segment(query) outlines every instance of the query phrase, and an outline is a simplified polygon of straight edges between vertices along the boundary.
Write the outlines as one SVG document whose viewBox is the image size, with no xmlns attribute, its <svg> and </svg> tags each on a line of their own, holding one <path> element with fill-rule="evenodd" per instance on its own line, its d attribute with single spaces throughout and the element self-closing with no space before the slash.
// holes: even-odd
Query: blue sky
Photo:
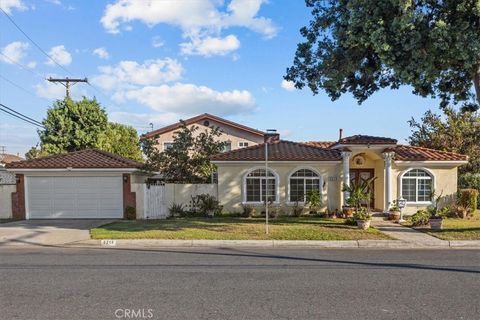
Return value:
<svg viewBox="0 0 480 320">
<path fill-rule="evenodd" d="M 349 93 L 333 103 L 323 92 L 315 96 L 307 89 L 299 91 L 282 82 L 286 68 L 291 64 L 297 44 L 301 39 L 298 30 L 309 22 L 310 13 L 302 0 L 277 0 L 170 0 L 132 1 L 0 0 L 0 5 L 12 18 L 42 49 L 50 54 L 66 71 L 48 59 L 0 12 L 0 82 L 0 102 L 35 119 L 42 120 L 54 99 L 62 98 L 64 90 L 61 86 L 48 83 L 44 78 L 50 76 L 88 77 L 92 85 L 79 84 L 73 87 L 73 97 L 96 97 L 108 112 L 110 120 L 135 126 L 140 133 L 145 133 L 151 121 L 155 128 L 201 113 L 209 112 L 258 129 L 276 128 L 285 139 L 297 141 L 312 140 L 335 140 L 338 136 L 338 129 L 343 128 L 346 135 L 367 134 L 393 137 L 404 143 L 411 132 L 407 122 L 412 116 L 418 118 L 429 108 L 437 109 L 438 101 L 414 96 L 408 86 L 394 91 L 382 90 L 359 106 Z M 0 145 L 7 146 L 7 152 L 23 154 L 39 141 L 35 127 L 1 112 L 0 117 Z"/>
</svg>

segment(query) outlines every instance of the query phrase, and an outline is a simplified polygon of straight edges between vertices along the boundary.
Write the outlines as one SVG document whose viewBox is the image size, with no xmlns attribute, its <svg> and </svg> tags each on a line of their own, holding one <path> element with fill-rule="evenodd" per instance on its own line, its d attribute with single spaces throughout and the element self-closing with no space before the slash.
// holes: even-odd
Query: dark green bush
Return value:
<svg viewBox="0 0 480 320">
<path fill-rule="evenodd" d="M 356 222 L 355 218 L 351 217 L 349 218 L 347 218 L 344 223 L 345 223 L 345 225 L 353 226 L 357 226 L 357 222 Z"/>
<path fill-rule="evenodd" d="M 134 207 L 130 206 L 129 206 L 125 208 L 125 210 L 124 215 L 125 219 L 130 220 L 135 220 L 136 218 L 136 209 Z"/>
<path fill-rule="evenodd" d="M 255 213 L 256 211 L 254 207 L 249 205 L 242 205 L 242 216 L 247 218 L 252 217 Z"/>
<path fill-rule="evenodd" d="M 479 174 L 465 173 L 467 174 L 460 175 L 458 179 L 458 185 L 459 189 L 475 189 L 478 191 L 480 191 L 480 174 Z M 480 193 L 477 196 L 477 206 L 476 208 L 480 209 Z"/>
</svg>

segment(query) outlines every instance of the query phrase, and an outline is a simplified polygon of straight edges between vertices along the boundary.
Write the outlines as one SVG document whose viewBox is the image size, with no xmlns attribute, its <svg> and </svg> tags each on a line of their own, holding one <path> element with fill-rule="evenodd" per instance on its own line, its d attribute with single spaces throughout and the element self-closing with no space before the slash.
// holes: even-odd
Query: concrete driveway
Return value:
<svg viewBox="0 0 480 320">
<path fill-rule="evenodd" d="M 90 219 L 86 219 L 76 220 L 70 219 L 68 220 L 26 220 L 0 224 L 0 248 L 6 246 L 28 245 L 41 246 L 48 246 L 63 245 L 79 241 L 90 239 L 89 229 L 112 222 L 116 220 Z"/>
</svg>

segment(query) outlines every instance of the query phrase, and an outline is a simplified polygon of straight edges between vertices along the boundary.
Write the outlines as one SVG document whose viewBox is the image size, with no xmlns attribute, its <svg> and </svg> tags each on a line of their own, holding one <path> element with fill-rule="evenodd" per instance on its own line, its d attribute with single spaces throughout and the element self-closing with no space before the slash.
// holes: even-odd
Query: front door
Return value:
<svg viewBox="0 0 480 320">
<path fill-rule="evenodd" d="M 374 169 L 350 169 L 350 179 L 351 183 L 357 183 L 361 181 L 364 181 L 373 177 L 374 177 Z M 371 191 L 370 189 L 372 196 L 370 203 L 370 208 L 374 208 L 374 184 L 371 185 Z M 367 202 L 362 205 L 367 206 Z"/>
</svg>

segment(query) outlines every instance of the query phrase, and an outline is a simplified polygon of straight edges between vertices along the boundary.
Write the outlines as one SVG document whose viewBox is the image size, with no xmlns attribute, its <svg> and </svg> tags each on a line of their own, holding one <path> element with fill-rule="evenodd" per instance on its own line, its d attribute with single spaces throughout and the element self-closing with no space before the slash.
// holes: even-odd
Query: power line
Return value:
<svg viewBox="0 0 480 320">
<path fill-rule="evenodd" d="M 46 52 L 31 38 L 27 35 L 13 19 L 9 14 L 0 7 L 0 9 L 4 14 L 17 29 L 33 44 L 46 56 L 58 66 L 71 75 L 73 75 L 72 73 L 54 59 Z"/>
<path fill-rule="evenodd" d="M 32 118 L 30 118 L 20 113 L 15 111 L 11 112 L 1 108 L 3 107 L 8 109 L 13 110 L 0 103 L 0 111 L 4 112 L 23 121 L 44 129 L 46 128 L 42 125 L 37 121 L 32 119 L 34 121 L 27 120 Z"/>
<path fill-rule="evenodd" d="M 12 85 L 16 87 L 33 96 L 37 97 L 37 95 L 26 89 L 17 84 L 1 75 L 0 74 L 0 78 L 1 78 L 6 81 L 10 83 Z"/>
<path fill-rule="evenodd" d="M 16 61 L 13 59 L 4 54 L 5 53 L 0 52 L 0 56 L 1 55 L 6 59 L 15 64 L 26 71 L 27 71 L 43 79 L 47 78 L 45 77 L 41 74 L 40 73 L 33 70 L 24 65 L 17 61 Z"/>
<path fill-rule="evenodd" d="M 40 122 L 21 113 L 13 109 L 8 107 L 1 103 L 0 102 L 0 106 L 9 110 L 29 120 L 37 123 L 38 125 L 42 126 L 44 125 Z"/>
</svg>

